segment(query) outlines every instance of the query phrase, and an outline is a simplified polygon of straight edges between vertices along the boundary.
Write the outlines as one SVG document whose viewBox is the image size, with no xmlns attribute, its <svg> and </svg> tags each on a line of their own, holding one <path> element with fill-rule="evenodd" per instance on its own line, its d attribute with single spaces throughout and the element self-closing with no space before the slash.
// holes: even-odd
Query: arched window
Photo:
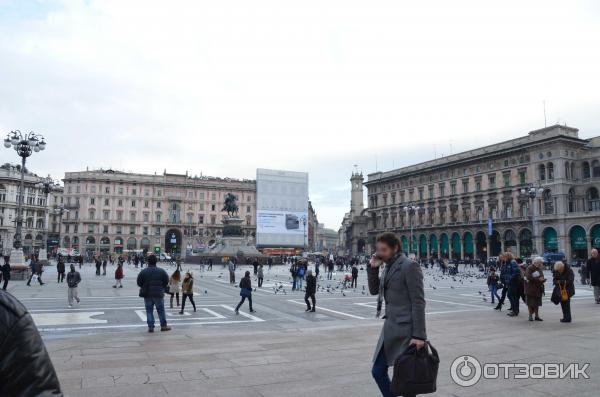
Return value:
<svg viewBox="0 0 600 397">
<path fill-rule="evenodd" d="M 44 227 L 44 219 L 38 218 L 36 221 L 36 228 L 39 229 L 43 229 Z"/>
<path fill-rule="evenodd" d="M 600 161 L 596 160 L 595 159 L 592 163 L 592 177 L 597 178 L 595 177 L 600 177 Z"/>
<path fill-rule="evenodd" d="M 573 213 L 571 212 L 576 212 L 576 205 L 575 196 L 575 192 L 573 188 L 572 187 L 569 191 L 568 196 L 568 212 Z"/>
<path fill-rule="evenodd" d="M 571 178 L 571 171 L 570 164 L 571 163 L 567 162 L 565 164 L 565 178 L 568 180 L 572 179 Z"/>
<path fill-rule="evenodd" d="M 540 164 L 539 167 L 539 177 L 540 181 L 545 181 L 546 179 L 546 169 L 544 164 Z"/>
<path fill-rule="evenodd" d="M 553 214 L 554 212 L 554 204 L 552 194 L 550 189 L 546 189 L 543 194 L 544 212 L 546 214 Z"/>
<path fill-rule="evenodd" d="M 588 179 L 591 177 L 590 166 L 588 162 L 587 161 L 582 163 L 582 178 L 584 179 Z"/>
<path fill-rule="evenodd" d="M 554 167 L 552 162 L 551 162 L 547 164 L 547 179 L 550 181 L 554 179 Z"/>
<path fill-rule="evenodd" d="M 593 187 L 592 187 L 587 190 L 586 196 L 588 204 L 588 211 L 599 211 L 600 209 L 600 198 L 599 193 L 597 188 Z"/>
</svg>

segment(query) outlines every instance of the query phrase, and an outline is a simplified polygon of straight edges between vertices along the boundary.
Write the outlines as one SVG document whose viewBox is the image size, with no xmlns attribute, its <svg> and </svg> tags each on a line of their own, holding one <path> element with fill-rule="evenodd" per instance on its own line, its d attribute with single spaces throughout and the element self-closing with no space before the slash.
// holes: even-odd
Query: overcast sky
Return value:
<svg viewBox="0 0 600 397">
<path fill-rule="evenodd" d="M 320 221 L 336 230 L 349 207 L 349 177 L 355 163 L 366 174 L 376 169 L 385 170 L 511 138 L 544 126 L 543 100 L 546 104 L 547 124 L 559 122 L 580 128 L 580 137 L 600 136 L 600 1 L 398 1 L 311 0 L 175 1 L 67 1 L 0 0 L 0 133 L 16 129 L 40 132 L 48 138 L 47 150 L 30 158 L 30 170 L 59 177 L 65 172 L 100 167 L 152 173 L 156 171 L 254 178 L 257 167 L 310 172 L 310 194 Z M 0 162 L 17 161 L 15 152 L 0 151 Z"/>
</svg>

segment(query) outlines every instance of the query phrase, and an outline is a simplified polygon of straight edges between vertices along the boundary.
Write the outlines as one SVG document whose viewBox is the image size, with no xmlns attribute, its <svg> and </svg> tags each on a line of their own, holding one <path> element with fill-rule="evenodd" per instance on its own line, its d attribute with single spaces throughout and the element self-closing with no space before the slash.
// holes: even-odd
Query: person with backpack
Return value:
<svg viewBox="0 0 600 397">
<path fill-rule="evenodd" d="M 316 300 L 315 296 L 316 292 L 317 281 L 315 276 L 313 276 L 312 271 L 308 269 L 306 280 L 306 291 L 304 299 L 307 306 L 306 312 L 316 312 Z M 312 302 L 312 308 L 309 301 L 309 297 Z"/>
<path fill-rule="evenodd" d="M 67 275 L 66 280 L 67 278 L 68 294 L 68 307 L 72 309 L 73 301 L 77 301 L 77 303 L 80 303 L 80 299 L 78 295 L 78 285 L 81 281 L 81 277 L 79 273 L 75 269 L 74 264 L 70 264 L 70 271 Z"/>
<path fill-rule="evenodd" d="M 240 288 L 240 293 L 241 299 L 235 309 L 235 314 L 238 315 L 239 313 L 239 309 L 245 301 L 248 298 L 250 313 L 256 313 L 252 306 L 252 289 L 250 276 L 250 272 L 246 271 L 244 276 L 240 282 L 239 286 Z"/>
<path fill-rule="evenodd" d="M 113 285 L 113 288 L 123 288 L 122 283 L 122 279 L 124 278 L 123 263 L 119 262 L 115 271 L 115 285 Z"/>
<path fill-rule="evenodd" d="M 181 309 L 179 314 L 184 314 L 184 310 L 186 299 L 189 299 L 193 307 L 194 312 L 196 312 L 196 307 L 193 296 L 193 286 L 194 280 L 191 272 L 188 271 L 185 276 L 182 283 L 182 300 Z"/>
</svg>

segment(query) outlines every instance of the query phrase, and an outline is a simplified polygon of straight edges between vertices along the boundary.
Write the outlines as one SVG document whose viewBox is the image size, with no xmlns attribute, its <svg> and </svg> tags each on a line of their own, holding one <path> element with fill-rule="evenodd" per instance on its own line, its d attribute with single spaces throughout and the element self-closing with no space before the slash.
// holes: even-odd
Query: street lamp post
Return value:
<svg viewBox="0 0 600 397">
<path fill-rule="evenodd" d="M 527 194 L 531 201 L 531 210 L 532 232 L 532 255 L 538 255 L 537 244 L 537 220 L 535 214 L 535 200 L 538 194 L 541 195 L 543 194 L 544 190 L 541 186 L 535 187 L 532 185 L 527 188 L 522 188 L 520 192 L 524 195 Z"/>
<path fill-rule="evenodd" d="M 32 155 L 33 152 L 38 152 L 45 149 L 46 143 L 42 135 L 31 132 L 22 134 L 18 129 L 9 133 L 4 140 L 4 146 L 9 149 L 12 147 L 21 158 L 21 174 L 17 207 L 17 212 L 15 221 L 16 225 L 16 230 L 13 243 L 13 249 L 11 253 L 11 267 L 21 267 L 25 265 L 22 247 L 22 230 L 23 216 L 22 211 L 24 196 L 24 182 L 26 158 Z"/>
<path fill-rule="evenodd" d="M 53 208 L 53 212 L 51 213 L 59 215 L 59 219 L 58 232 L 59 236 L 58 241 L 58 247 L 61 248 L 61 239 L 62 221 L 62 217 L 64 213 L 69 213 L 70 211 L 64 207 L 65 206 L 61 204 L 60 206 Z"/>
<path fill-rule="evenodd" d="M 52 192 L 57 185 L 52 178 L 48 176 L 35 185 L 42 190 L 45 196 L 45 205 L 48 209 L 48 197 L 50 192 Z M 43 263 L 46 264 L 48 260 L 47 251 L 48 225 L 49 222 L 45 222 L 45 230 L 43 233 L 43 245 L 38 254 L 38 260 Z"/>
<path fill-rule="evenodd" d="M 304 229 L 303 240 L 303 250 L 306 251 L 306 230 L 307 220 L 306 216 L 303 215 L 301 218 L 301 220 L 303 224 Z"/>
<path fill-rule="evenodd" d="M 414 247 L 413 246 L 413 219 L 415 212 L 421 209 L 419 208 L 421 207 L 410 204 L 409 204 L 404 207 L 404 211 L 406 212 L 409 222 L 410 228 L 410 230 L 409 253 L 412 253 Z"/>
</svg>

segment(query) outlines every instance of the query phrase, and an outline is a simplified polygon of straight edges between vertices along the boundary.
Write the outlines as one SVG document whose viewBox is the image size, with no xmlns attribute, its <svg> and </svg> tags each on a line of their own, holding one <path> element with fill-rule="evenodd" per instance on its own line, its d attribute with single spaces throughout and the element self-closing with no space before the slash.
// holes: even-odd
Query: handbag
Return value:
<svg viewBox="0 0 600 397">
<path fill-rule="evenodd" d="M 562 302 L 566 302 L 569 298 L 566 288 L 566 283 L 563 285 L 559 284 L 560 288 L 560 294 L 561 300 Z"/>
<path fill-rule="evenodd" d="M 561 302 L 561 294 L 559 286 L 558 285 L 554 287 L 551 297 L 551 302 L 557 305 Z"/>
<path fill-rule="evenodd" d="M 424 348 L 418 349 L 414 346 L 409 346 L 405 352 L 395 359 L 391 389 L 394 395 L 412 395 L 432 393 L 436 391 L 436 383 L 440 360 L 436 349 L 426 340 Z"/>
</svg>

